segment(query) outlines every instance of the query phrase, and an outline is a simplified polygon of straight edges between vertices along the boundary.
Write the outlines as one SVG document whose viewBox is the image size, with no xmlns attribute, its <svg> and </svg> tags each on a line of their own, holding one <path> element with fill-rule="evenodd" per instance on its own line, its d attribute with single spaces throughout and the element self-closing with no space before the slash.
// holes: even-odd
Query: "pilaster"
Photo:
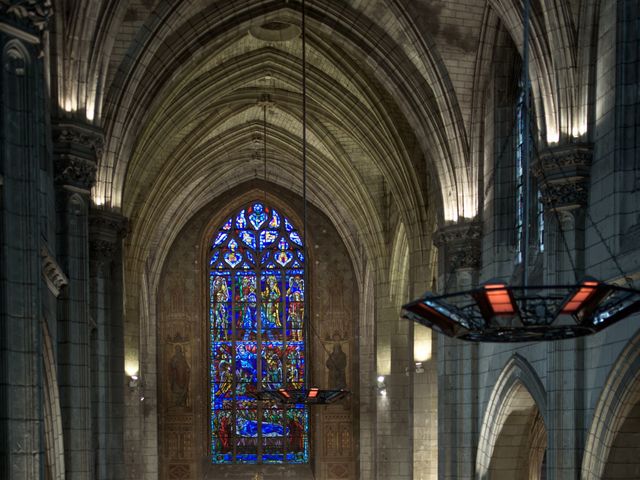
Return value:
<svg viewBox="0 0 640 480">
<path fill-rule="evenodd" d="M 438 467 L 439 477 L 448 479 L 473 478 L 474 474 L 478 430 L 476 393 L 477 373 L 477 345 L 438 335 L 438 420 L 439 454 Z M 481 261 L 481 244 L 482 228 L 480 222 L 468 220 L 458 222 L 441 227 L 435 234 L 434 243 L 439 249 L 439 259 L 441 284 L 447 292 L 471 289 L 478 280 Z"/>
<path fill-rule="evenodd" d="M 90 190 L 95 182 L 96 164 L 102 148 L 102 135 L 100 131 L 86 124 L 60 121 L 53 124 L 54 174 L 56 186 L 58 226 L 58 243 L 61 263 L 67 273 L 69 284 L 59 299 L 58 332 L 58 359 L 60 396 L 65 444 L 66 479 L 93 479 L 95 460 L 92 455 L 91 371 L 90 342 L 91 319 L 89 309 L 90 288 L 89 265 L 89 223 Z"/>
<path fill-rule="evenodd" d="M 540 187 L 545 213 L 545 283 L 572 283 L 581 279 L 585 272 L 585 214 L 588 203 L 592 151 L 590 145 L 561 145 L 543 151 L 532 169 Z M 548 424 L 547 479 L 579 478 L 582 453 L 584 444 L 584 338 L 549 343 L 547 347 L 548 353 Z"/>
<path fill-rule="evenodd" d="M 122 278 L 119 274 L 122 261 L 122 239 L 126 233 L 127 220 L 117 213 L 104 210 L 91 210 L 89 218 L 91 316 L 93 323 L 91 341 L 92 445 L 96 479 L 124 479 L 123 462 L 124 372 L 124 343 L 123 320 L 120 306 L 122 302 Z"/>
<path fill-rule="evenodd" d="M 46 136 L 43 128 L 44 94 L 43 62 L 39 57 L 42 33 L 47 25 L 50 9 L 44 2 L 33 0 L 29 2 L 7 1 L 0 3 L 0 113 L 0 268 L 0 425 L 0 477 L 4 479 L 36 479 L 44 477 L 44 429 L 41 309 L 44 284 L 40 252 L 39 208 L 40 180 L 39 176 Z"/>
</svg>

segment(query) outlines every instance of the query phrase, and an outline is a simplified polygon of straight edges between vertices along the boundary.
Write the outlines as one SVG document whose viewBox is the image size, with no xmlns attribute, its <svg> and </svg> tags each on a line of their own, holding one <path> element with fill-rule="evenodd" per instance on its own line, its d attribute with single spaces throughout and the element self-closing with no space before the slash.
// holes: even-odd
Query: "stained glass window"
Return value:
<svg viewBox="0 0 640 480">
<path fill-rule="evenodd" d="M 214 464 L 271 463 L 306 463 L 308 459 L 308 411 L 304 405 L 284 406 L 255 401 L 249 393 L 260 389 L 303 388 L 306 373 L 305 356 L 305 340 L 303 332 L 304 284 L 304 257 L 302 237 L 291 221 L 272 208 L 260 202 L 254 202 L 228 219 L 211 237 L 211 247 L 209 277 L 210 307 L 211 456 Z"/>
<path fill-rule="evenodd" d="M 516 151 L 515 174 L 516 196 L 516 218 L 515 227 L 516 233 L 516 263 L 521 263 L 523 260 L 523 237 L 525 200 L 524 195 L 525 191 L 523 166 L 527 152 L 525 152 L 526 119 L 525 118 L 525 92 L 524 87 L 520 87 L 516 107 Z"/>
</svg>

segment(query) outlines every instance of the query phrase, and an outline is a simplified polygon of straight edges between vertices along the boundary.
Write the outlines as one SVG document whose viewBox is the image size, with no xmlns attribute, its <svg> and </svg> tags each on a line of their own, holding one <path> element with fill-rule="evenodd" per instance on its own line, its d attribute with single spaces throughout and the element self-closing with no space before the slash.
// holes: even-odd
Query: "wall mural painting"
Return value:
<svg viewBox="0 0 640 480">
<path fill-rule="evenodd" d="M 167 336 L 166 345 L 166 354 L 168 359 L 167 366 L 168 373 L 169 403 L 168 401 L 169 408 L 176 408 L 183 409 L 191 406 L 190 387 L 191 368 L 189 355 L 190 345 L 190 340 L 188 336 L 184 336 L 178 331 L 174 336 Z"/>
<path fill-rule="evenodd" d="M 249 394 L 258 389 L 303 388 L 306 372 L 303 328 L 304 310 L 304 255 L 302 238 L 291 222 L 275 210 L 256 201 L 227 220 L 213 236 L 210 256 L 209 289 L 211 412 L 211 459 L 214 464 L 308 463 L 308 411 L 302 404 L 284 408 L 277 404 L 257 403 Z"/>
</svg>

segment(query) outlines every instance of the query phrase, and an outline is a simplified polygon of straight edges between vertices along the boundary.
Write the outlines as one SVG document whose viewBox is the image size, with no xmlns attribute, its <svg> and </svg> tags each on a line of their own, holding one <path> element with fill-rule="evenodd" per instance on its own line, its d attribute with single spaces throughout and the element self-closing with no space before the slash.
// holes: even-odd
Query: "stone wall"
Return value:
<svg viewBox="0 0 640 480">
<path fill-rule="evenodd" d="M 305 478 L 313 472 L 316 479 L 357 479 L 358 431 L 358 358 L 357 343 L 358 293 L 352 266 L 346 250 L 336 230 L 325 216 L 313 207 L 309 209 L 309 248 L 308 261 L 311 301 L 311 336 L 308 340 L 310 384 L 329 389 L 328 357 L 335 345 L 339 345 L 348 357 L 346 377 L 348 387 L 353 393 L 349 399 L 336 405 L 312 407 L 310 413 L 311 462 L 309 466 L 288 467 L 239 465 L 234 467 L 213 465 L 209 461 L 208 292 L 208 252 L 212 234 L 227 216 L 239 208 L 242 201 L 263 200 L 263 196 L 239 193 L 234 200 L 222 199 L 199 212 L 189 221 L 172 246 L 164 266 L 158 293 L 158 321 L 157 351 L 160 478 L 169 480 L 187 478 L 243 478 L 259 472 L 267 479 L 294 476 Z M 170 364 L 176 355 L 182 355 L 189 368 L 189 392 L 185 401 L 176 403 L 170 391 Z M 292 197 L 276 198 L 269 195 L 266 201 L 299 225 L 301 200 Z"/>
</svg>

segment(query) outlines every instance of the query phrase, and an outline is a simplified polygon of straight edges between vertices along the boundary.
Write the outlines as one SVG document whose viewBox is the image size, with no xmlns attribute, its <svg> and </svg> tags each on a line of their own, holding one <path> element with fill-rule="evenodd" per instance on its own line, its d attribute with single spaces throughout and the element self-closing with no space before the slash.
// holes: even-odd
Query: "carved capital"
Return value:
<svg viewBox="0 0 640 480">
<path fill-rule="evenodd" d="M 569 209 L 581 207 L 586 207 L 588 202 L 588 183 L 586 179 L 574 179 L 574 181 L 566 182 L 549 183 L 541 185 L 541 199 L 546 209 L 554 209 L 558 210 L 565 209 Z"/>
<path fill-rule="evenodd" d="M 31 31 L 41 32 L 47 29 L 49 21 L 53 15 L 53 8 L 50 0 L 0 0 L 0 18 L 10 19 L 15 26 L 26 28 Z"/>
<path fill-rule="evenodd" d="M 102 155 L 104 147 L 104 136 L 101 130 L 93 126 L 86 124 L 67 122 L 60 122 L 53 126 L 53 138 L 55 150 L 64 152 L 71 151 L 77 155 L 84 156 L 89 160 L 97 161 Z"/>
<path fill-rule="evenodd" d="M 548 148 L 540 152 L 539 159 L 532 165 L 532 171 L 535 177 L 541 182 L 556 181 L 577 177 L 589 177 L 593 153 L 591 144 L 569 144 Z"/>
<path fill-rule="evenodd" d="M 75 187 L 85 191 L 89 191 L 95 183 L 96 179 L 97 166 L 95 162 L 88 161 L 81 158 L 64 156 L 56 158 L 54 163 L 55 167 L 55 182 L 62 185 L 67 185 Z"/>
<path fill-rule="evenodd" d="M 49 289 L 57 298 L 61 289 L 69 283 L 68 279 L 55 259 L 50 253 L 46 246 L 41 246 L 40 254 L 42 261 L 42 274 Z"/>
<path fill-rule="evenodd" d="M 462 221 L 460 222 L 442 227 L 437 231 L 434 237 L 434 244 L 439 248 L 444 248 L 445 260 L 447 266 L 447 270 L 470 269 L 476 269 L 480 267 L 481 253 L 480 247 L 482 232 L 482 227 L 479 221 Z"/>
<path fill-rule="evenodd" d="M 548 210 L 565 210 L 585 207 L 588 202 L 588 191 L 590 171 L 592 160 L 592 146 L 587 144 L 570 144 L 549 148 L 542 152 L 538 160 L 533 166 L 532 170 L 539 183 L 543 203 Z"/>
<path fill-rule="evenodd" d="M 97 240 L 103 240 L 113 243 L 125 237 L 128 232 L 128 219 L 116 212 L 108 210 L 96 209 L 92 209 L 89 218 L 89 224 L 90 238 Z"/>
</svg>

